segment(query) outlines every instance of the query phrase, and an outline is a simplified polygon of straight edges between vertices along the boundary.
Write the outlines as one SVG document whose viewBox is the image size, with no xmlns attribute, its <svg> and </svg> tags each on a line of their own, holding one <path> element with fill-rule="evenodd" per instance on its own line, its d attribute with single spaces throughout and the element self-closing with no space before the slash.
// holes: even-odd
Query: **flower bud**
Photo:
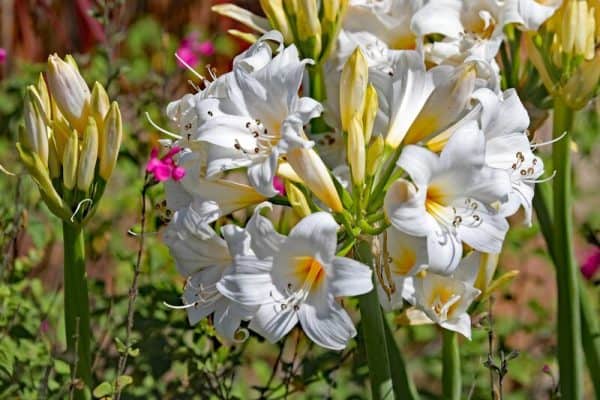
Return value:
<svg viewBox="0 0 600 400">
<path fill-rule="evenodd" d="M 49 142 L 48 165 L 49 175 L 51 179 L 57 179 L 60 175 L 60 161 L 57 150 L 56 144 L 51 130 L 51 138 Z"/>
<path fill-rule="evenodd" d="M 491 282 L 496 270 L 499 259 L 499 254 L 483 253 L 478 254 L 479 265 L 478 272 L 475 280 L 474 287 L 484 292 L 485 292 Z"/>
<path fill-rule="evenodd" d="M 81 131 L 85 128 L 91 95 L 88 87 L 78 70 L 72 63 L 63 61 L 56 55 L 50 55 L 48 59 L 48 71 L 47 75 L 48 83 L 52 96 L 61 112 L 67 119 L 77 130 Z"/>
<path fill-rule="evenodd" d="M 361 50 L 357 47 L 347 61 L 342 70 L 340 81 L 340 109 L 342 128 L 344 131 L 348 131 L 351 122 L 355 115 L 362 115 L 365 103 L 365 94 L 367 89 L 368 77 L 368 65 Z"/>
<path fill-rule="evenodd" d="M 50 98 L 47 86 L 44 79 L 44 78 L 41 72 L 38 77 L 38 81 L 36 87 L 38 93 L 40 98 L 43 109 L 45 114 L 49 119 L 52 114 Z"/>
<path fill-rule="evenodd" d="M 315 151 L 311 148 L 296 147 L 291 149 L 288 153 L 287 158 L 289 163 L 306 185 L 315 195 L 318 198 L 335 212 L 340 212 L 344 209 L 330 174 L 324 163 Z"/>
<path fill-rule="evenodd" d="M 456 119 L 459 114 L 463 112 L 471 97 L 477 76 L 476 66 L 473 64 L 467 64 L 458 70 L 451 79 L 439 86 L 437 86 L 431 94 L 409 129 L 404 139 L 404 144 L 413 144 L 425 139 L 451 124 Z M 389 139 L 387 144 L 396 149 L 399 142 L 390 142 Z"/>
<path fill-rule="evenodd" d="M 563 98 L 566 104 L 570 107 L 577 110 L 583 108 L 589 101 L 593 97 L 597 94 L 598 86 L 600 79 L 600 49 L 591 61 L 584 61 L 578 66 L 564 85 L 560 90 L 560 94 Z"/>
<path fill-rule="evenodd" d="M 325 1 L 321 4 L 323 4 L 323 22 L 326 22 L 334 24 L 336 23 L 340 12 L 343 6 L 341 3 L 348 1 L 340 0 L 331 0 L 329 1 Z"/>
<path fill-rule="evenodd" d="M 77 188 L 83 192 L 87 192 L 94 178 L 95 167 L 98 155 L 98 130 L 94 119 L 90 117 L 84 133 L 83 143 L 79 160 L 77 175 Z"/>
<path fill-rule="evenodd" d="M 48 119 L 43 110 L 43 103 L 37 91 L 32 84 L 27 89 L 25 95 L 24 111 L 25 133 L 21 139 L 23 144 L 27 149 L 36 153 L 45 166 L 48 162 L 48 129 L 46 123 Z"/>
<path fill-rule="evenodd" d="M 321 28 L 317 0 L 298 0 L 297 17 L 297 22 L 296 26 L 299 43 L 299 46 L 302 50 L 305 57 L 311 58 L 317 60 L 321 53 L 322 48 L 321 37 Z"/>
<path fill-rule="evenodd" d="M 378 134 L 374 139 L 370 145 L 368 146 L 366 158 L 366 173 L 368 177 L 374 176 L 381 163 L 383 159 L 384 148 L 385 146 L 384 140 L 382 136 Z"/>
<path fill-rule="evenodd" d="M 109 179 L 116 164 L 122 139 L 122 122 L 120 110 L 117 103 L 113 102 L 104 122 L 104 130 L 102 133 L 102 146 L 100 149 L 99 160 L 100 158 L 99 173 L 100 177 L 106 181 Z"/>
<path fill-rule="evenodd" d="M 283 37 L 286 44 L 291 44 L 294 40 L 293 34 L 291 30 L 286 16 L 283 7 L 282 0 L 260 0 L 260 4 L 262 9 L 267 17 L 272 27 L 277 30 L 280 31 Z"/>
<path fill-rule="evenodd" d="M 369 143 L 371 139 L 373 128 L 377 114 L 378 110 L 378 100 L 377 93 L 373 85 L 369 84 L 366 91 L 365 100 L 365 106 L 362 119 L 363 124 L 363 128 L 364 138 L 365 143 Z"/>
<path fill-rule="evenodd" d="M 79 141 L 77 133 L 75 130 L 69 130 L 68 137 L 65 143 L 64 151 L 62 155 L 63 181 L 63 185 L 66 189 L 71 190 L 75 187 L 77 176 L 77 169 L 79 158 Z"/>
<path fill-rule="evenodd" d="M 108 111 L 110 107 L 110 101 L 105 89 L 97 80 L 94 84 L 91 96 L 90 104 L 90 108 L 91 114 L 94 118 L 96 122 L 99 132 L 102 132 L 105 118 Z"/>
<path fill-rule="evenodd" d="M 562 7 L 562 25 L 559 29 L 560 47 L 563 52 L 573 56 L 583 56 L 587 61 L 594 57 L 595 41 L 595 33 L 596 29 L 595 24 L 594 8 L 588 6 L 588 2 L 584 0 L 573 0 L 569 1 L 565 1 Z"/>
<path fill-rule="evenodd" d="M 307 201 L 303 193 L 299 188 L 289 181 L 286 181 L 285 184 L 286 194 L 289 201 L 293 209 L 300 218 L 303 218 L 311 214 L 311 211 Z"/>
<path fill-rule="evenodd" d="M 351 171 L 353 183 L 358 186 L 363 184 L 365 173 L 365 148 L 364 135 L 362 130 L 361 123 L 358 118 L 354 117 L 348 130 L 347 147 L 347 155 L 348 161 Z"/>
</svg>

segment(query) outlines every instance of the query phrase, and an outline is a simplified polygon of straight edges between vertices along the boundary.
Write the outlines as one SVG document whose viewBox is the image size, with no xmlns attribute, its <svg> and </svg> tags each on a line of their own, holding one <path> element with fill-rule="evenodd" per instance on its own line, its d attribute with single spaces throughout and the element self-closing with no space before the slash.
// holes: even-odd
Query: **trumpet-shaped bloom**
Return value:
<svg viewBox="0 0 600 400">
<path fill-rule="evenodd" d="M 277 233 L 270 222 L 259 214 L 261 207 L 259 206 L 248 224 L 247 229 L 251 237 L 251 247 L 263 262 L 258 263 L 253 260 L 238 259 L 231 270 L 216 286 L 223 295 L 242 304 L 259 307 L 251 322 L 249 327 L 272 342 L 278 341 L 298 323 L 310 339 L 323 347 L 336 350 L 343 349 L 356 332 L 352 321 L 335 297 L 360 295 L 372 290 L 371 272 L 368 267 L 354 260 L 335 256 L 337 225 L 331 215 L 323 212 L 316 213 L 302 219 L 286 237 Z"/>
<path fill-rule="evenodd" d="M 473 287 L 479 268 L 479 259 L 473 254 L 469 254 L 460 264 L 452 276 L 444 276 L 431 273 L 426 273 L 424 277 L 418 277 L 414 278 L 416 305 L 422 311 L 435 323 L 446 329 L 457 332 L 470 339 L 471 335 L 471 320 L 467 310 L 471 303 L 482 291 Z"/>
<path fill-rule="evenodd" d="M 280 46 L 278 54 L 273 56 L 267 40 L 273 39 L 281 44 L 282 38 L 278 32 L 270 32 L 264 36 L 245 52 L 234 60 L 232 79 L 227 81 L 225 97 L 210 97 L 197 103 L 196 109 L 211 116 L 198 127 L 194 139 L 206 144 L 207 158 L 207 177 L 214 177 L 224 171 L 243 167 L 247 167 L 249 182 L 260 192 L 266 196 L 274 196 L 277 192 L 272 185 L 280 155 L 285 156 L 289 141 L 282 133 L 282 124 L 291 118 L 298 119 L 304 124 L 321 113 L 322 107 L 318 102 L 310 98 L 298 96 L 305 65 L 311 60 L 300 60 L 295 45 L 284 48 Z M 302 131 L 295 132 L 293 140 L 305 140 Z"/>
<path fill-rule="evenodd" d="M 249 320 L 255 310 L 251 307 L 247 307 L 234 302 L 220 294 L 216 285 L 222 278 L 224 273 L 235 261 L 235 257 L 253 257 L 254 255 L 250 249 L 250 238 L 244 230 L 233 225 L 227 225 L 221 228 L 224 240 L 213 231 L 211 236 L 207 239 L 203 239 L 205 233 L 197 231 L 196 226 L 187 224 L 185 218 L 176 217 L 165 234 L 165 241 L 175 259 L 178 271 L 187 277 L 182 298 L 184 305 L 170 307 L 186 309 L 189 322 L 193 325 L 213 313 L 213 323 L 217 332 L 228 339 L 233 340 L 242 320 Z"/>
<path fill-rule="evenodd" d="M 532 147 L 525 132 L 529 125 L 529 118 L 527 112 L 514 89 L 510 89 L 500 96 L 486 89 L 480 89 L 474 96 L 480 101 L 482 108 L 480 119 L 481 128 L 485 135 L 486 144 L 485 157 L 485 163 L 489 166 L 507 171 L 509 175 L 512 188 L 508 195 L 508 201 L 500 206 L 500 213 L 505 216 L 514 215 L 522 206 L 525 212 L 525 223 L 530 226 L 532 214 L 532 202 L 534 194 L 534 185 L 544 171 L 543 161 L 532 152 Z"/>
<path fill-rule="evenodd" d="M 408 173 L 413 183 L 401 179 L 395 182 L 389 189 L 386 195 L 384 206 L 387 215 L 394 227 L 410 235 L 427 238 L 428 260 L 429 266 L 449 274 L 455 269 L 462 256 L 462 241 L 480 252 L 499 253 L 508 227 L 507 221 L 493 206 L 506 201 L 511 189 L 510 179 L 506 171 L 489 167 L 484 164 L 485 150 L 485 137 L 475 122 L 471 121 L 458 129 L 451 137 L 439 156 L 421 147 L 410 145 L 405 147 L 398 161 L 398 166 Z"/>
<path fill-rule="evenodd" d="M 383 308 L 387 311 L 402 308 L 404 301 L 415 304 L 414 277 L 417 272 L 427 268 L 427 242 L 425 238 L 412 236 L 406 234 L 390 226 L 386 231 L 386 236 L 383 240 L 387 251 L 384 255 L 383 264 L 377 272 L 377 286 L 379 299 Z"/>
</svg>

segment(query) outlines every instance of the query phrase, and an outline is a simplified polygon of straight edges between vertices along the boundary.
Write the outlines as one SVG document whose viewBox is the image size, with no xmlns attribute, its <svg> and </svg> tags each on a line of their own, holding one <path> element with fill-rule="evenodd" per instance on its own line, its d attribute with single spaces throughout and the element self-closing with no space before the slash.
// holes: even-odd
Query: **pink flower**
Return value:
<svg viewBox="0 0 600 400">
<path fill-rule="evenodd" d="M 278 176 L 274 176 L 273 185 L 274 189 L 282 196 L 285 196 L 286 193 L 285 186 L 283 179 Z"/>
<path fill-rule="evenodd" d="M 176 165 L 172 157 L 181 151 L 180 147 L 174 146 L 176 147 L 171 148 L 167 154 L 160 158 L 158 157 L 159 153 L 159 148 L 153 148 L 150 155 L 150 159 L 147 164 L 146 171 L 152 174 L 155 180 L 162 182 L 172 178 L 175 182 L 181 180 L 185 175 L 185 168 Z"/>
<path fill-rule="evenodd" d="M 201 55 L 202 56 L 209 57 L 215 54 L 215 47 L 212 41 L 208 40 L 203 42 L 199 43 L 194 46 L 195 51 Z"/>
<path fill-rule="evenodd" d="M 186 68 L 185 64 L 186 64 L 192 67 L 198 64 L 199 59 L 195 52 L 186 44 L 184 44 L 185 40 L 184 40 L 179 48 L 176 53 L 182 61 L 178 59 L 177 61 L 180 67 Z"/>
<path fill-rule="evenodd" d="M 594 276 L 600 269 L 600 248 L 596 247 L 586 258 L 580 268 L 582 274 L 587 280 L 591 280 Z"/>
<path fill-rule="evenodd" d="M 7 56 L 7 52 L 4 48 L 0 48 L 0 64 L 3 64 L 6 60 Z"/>
</svg>

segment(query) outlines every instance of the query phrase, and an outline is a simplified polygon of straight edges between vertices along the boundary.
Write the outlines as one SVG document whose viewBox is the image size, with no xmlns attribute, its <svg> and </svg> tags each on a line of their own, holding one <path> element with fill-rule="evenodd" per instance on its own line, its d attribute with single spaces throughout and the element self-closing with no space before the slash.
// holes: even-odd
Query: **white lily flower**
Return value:
<svg viewBox="0 0 600 400">
<path fill-rule="evenodd" d="M 461 263 L 452 276 L 445 276 L 427 272 L 424 277 L 418 277 L 414 278 L 416 306 L 425 313 L 427 317 L 445 329 L 457 332 L 469 339 L 471 338 L 471 319 L 466 310 L 482 291 L 473 287 L 479 268 L 479 260 L 475 254 L 469 254 Z"/>
<path fill-rule="evenodd" d="M 525 213 L 525 224 L 530 226 L 532 215 L 532 202 L 534 194 L 534 186 L 538 179 L 544 172 L 544 165 L 542 159 L 533 154 L 532 147 L 526 134 L 530 121 L 526 110 L 514 89 L 509 89 L 500 96 L 487 89 L 480 89 L 473 96 L 480 101 L 482 108 L 480 119 L 481 128 L 485 135 L 486 142 L 485 163 L 491 167 L 502 169 L 508 172 L 512 187 L 508 197 L 508 201 L 500 206 L 500 215 L 509 216 L 515 214 L 522 206 Z"/>
<path fill-rule="evenodd" d="M 384 208 L 387 215 L 394 227 L 410 235 L 427 238 L 428 260 L 429 266 L 448 275 L 455 269 L 461 258 L 463 249 L 462 242 L 481 252 L 499 253 L 509 225 L 504 217 L 493 208 L 495 204 L 504 202 L 511 190 L 510 179 L 506 171 L 489 167 L 484 164 L 485 150 L 485 138 L 475 121 L 470 121 L 459 128 L 451 137 L 439 156 L 434 153 L 419 146 L 409 145 L 404 148 L 398 161 L 398 166 L 408 173 L 413 183 L 401 179 L 392 184 L 385 197 Z"/>
<path fill-rule="evenodd" d="M 524 30 L 531 31 L 535 31 L 548 19 L 549 19 L 560 6 L 562 4 L 562 0 L 505 0 L 505 23 L 518 23 Z"/>
<path fill-rule="evenodd" d="M 376 278 L 379 300 L 384 310 L 389 311 L 402 308 L 404 301 L 415 304 L 414 276 L 420 271 L 427 268 L 427 242 L 425 238 L 412 236 L 406 234 L 390 226 L 386 231 L 384 240 L 387 251 L 384 255 L 382 270 L 378 272 L 377 280 Z"/>
<path fill-rule="evenodd" d="M 351 0 L 343 22 L 343 29 L 352 32 L 368 32 L 374 35 L 392 49 L 414 49 L 416 46 L 416 40 L 415 36 L 410 29 L 410 21 L 412 16 L 423 4 L 423 0 Z"/>
<path fill-rule="evenodd" d="M 165 235 L 164 239 L 174 258 L 179 272 L 188 277 L 186 281 L 182 298 L 184 305 L 180 306 L 168 306 L 177 309 L 186 309 L 188 316 L 188 320 L 192 326 L 213 313 L 213 325 L 219 334 L 231 340 L 235 340 L 242 320 L 249 320 L 256 309 L 240 305 L 221 295 L 217 289 L 216 285 L 222 278 L 225 272 L 235 261 L 235 257 L 255 257 L 250 248 L 250 238 L 244 230 L 233 225 L 227 225 L 221 228 L 225 241 L 213 231 L 211 236 L 207 239 L 203 239 L 205 233 L 196 231 L 196 226 L 187 224 L 185 218 L 180 218 L 176 216 L 174 221 L 170 224 Z"/>
<path fill-rule="evenodd" d="M 283 49 L 281 45 L 279 53 L 274 58 L 266 40 L 275 40 L 281 44 L 282 40 L 280 33 L 272 31 L 266 34 L 248 50 L 234 60 L 233 79 L 227 82 L 226 96 L 218 98 L 212 97 L 198 102 L 195 107 L 211 117 L 198 127 L 194 140 L 206 144 L 207 156 L 207 178 L 214 178 L 224 171 L 244 167 L 248 168 L 248 177 L 251 185 L 264 195 L 270 197 L 277 193 L 273 186 L 273 181 L 280 155 L 285 156 L 289 142 L 282 134 L 281 130 L 283 123 L 291 118 L 306 123 L 321 113 L 323 107 L 316 101 L 307 97 L 299 97 L 298 94 L 305 66 L 310 60 L 300 60 L 297 49 L 293 45 Z M 298 131 L 292 140 L 305 140 L 302 133 Z"/>
<path fill-rule="evenodd" d="M 259 307 L 248 327 L 272 342 L 278 341 L 298 323 L 311 340 L 323 347 L 335 350 L 343 349 L 356 332 L 352 321 L 335 297 L 364 294 L 372 290 L 371 272 L 368 267 L 354 260 L 335 256 L 337 225 L 330 214 L 319 212 L 304 218 L 293 228 L 287 237 L 277 234 L 270 221 L 258 214 L 263 206 L 258 206 L 247 227 L 252 240 L 252 248 L 262 260 L 261 264 L 251 260 L 238 259 L 229 273 L 216 286 L 223 295 L 242 304 Z"/>
</svg>

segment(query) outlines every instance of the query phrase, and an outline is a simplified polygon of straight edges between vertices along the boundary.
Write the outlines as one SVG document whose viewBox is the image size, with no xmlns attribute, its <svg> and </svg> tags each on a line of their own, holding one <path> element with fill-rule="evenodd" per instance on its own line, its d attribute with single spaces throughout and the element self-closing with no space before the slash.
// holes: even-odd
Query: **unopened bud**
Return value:
<svg viewBox="0 0 600 400">
<path fill-rule="evenodd" d="M 341 201 L 337 192 L 331 176 L 327 168 L 322 160 L 312 148 L 295 147 L 289 151 L 287 157 L 289 163 L 305 184 L 315 195 L 318 198 L 335 212 L 341 212 L 343 208 Z"/>
<path fill-rule="evenodd" d="M 70 63 L 62 60 L 56 55 L 50 55 L 48 59 L 48 69 L 47 78 L 51 94 L 61 112 L 67 119 L 77 130 L 81 131 L 85 128 L 91 95 L 88 87 L 77 68 Z"/>
<path fill-rule="evenodd" d="M 84 133 L 83 143 L 79 160 L 77 175 L 77 188 L 83 192 L 87 192 L 93 180 L 98 154 L 98 130 L 94 119 L 90 117 Z"/>
<path fill-rule="evenodd" d="M 345 0 L 331 0 L 329 1 L 325 1 L 321 4 L 323 4 L 323 22 L 336 23 L 341 10 L 342 4 Z"/>
<path fill-rule="evenodd" d="M 322 50 L 321 33 L 321 28 L 318 9 L 317 0 L 297 0 L 298 7 L 297 10 L 297 23 L 296 27 L 299 41 L 299 47 L 303 50 L 304 56 L 314 59 L 318 59 Z"/>
<path fill-rule="evenodd" d="M 364 109 L 365 99 L 365 94 L 367 89 L 368 79 L 368 65 L 361 50 L 357 47 L 347 61 L 342 70 L 340 81 L 340 109 L 342 128 L 345 132 L 348 130 L 351 122 L 355 115 L 362 115 Z"/>
<path fill-rule="evenodd" d="M 588 2 L 584 0 L 572 0 L 570 1 L 565 1 L 563 5 L 562 25 L 560 29 L 560 47 L 563 52 L 575 56 L 582 56 L 587 60 L 594 58 L 595 42 L 595 21 L 594 8 L 588 6 Z"/>
<path fill-rule="evenodd" d="M 99 132 L 102 132 L 105 118 L 107 114 L 110 107 L 110 101 L 105 89 L 99 82 L 95 82 L 91 95 L 90 106 L 91 115 L 93 116 L 96 122 Z"/>
<path fill-rule="evenodd" d="M 562 88 L 559 93 L 563 98 L 566 104 L 570 107 L 577 110 L 583 108 L 597 93 L 600 80 L 600 49 L 591 61 L 583 61 L 575 70 Z"/>
<path fill-rule="evenodd" d="M 60 161 L 57 150 L 56 144 L 53 136 L 51 131 L 51 139 L 49 143 L 48 163 L 49 175 L 51 179 L 57 179 L 60 175 Z"/>
<path fill-rule="evenodd" d="M 120 110 L 117 103 L 113 102 L 104 122 L 104 129 L 101 142 L 102 146 L 100 149 L 99 160 L 100 158 L 99 173 L 100 177 L 106 181 L 110 178 L 116 164 L 122 139 L 122 122 Z"/>
<path fill-rule="evenodd" d="M 365 105 L 362 119 L 363 123 L 363 127 L 364 139 L 365 143 L 369 143 L 371 139 L 373 128 L 377 114 L 378 110 L 378 99 L 376 90 L 372 84 L 369 84 L 366 91 L 365 100 Z"/>
<path fill-rule="evenodd" d="M 457 116 L 462 113 L 470 100 L 474 88 L 477 75 L 476 66 L 472 64 L 467 64 L 457 71 L 453 77 L 443 84 L 435 88 L 431 94 L 409 129 L 404 139 L 404 144 L 414 144 L 438 132 L 449 125 L 456 120 Z M 387 144 L 395 149 L 400 143 L 402 138 L 388 136 L 386 139 Z"/>
<path fill-rule="evenodd" d="M 365 174 L 365 148 L 364 135 L 362 129 L 361 122 L 356 118 L 353 119 L 348 130 L 347 147 L 347 153 L 348 163 L 351 170 L 352 180 L 355 185 L 360 185 L 363 183 Z"/>
<path fill-rule="evenodd" d="M 36 88 L 32 85 L 27 88 L 25 95 L 24 111 L 25 131 L 22 140 L 23 145 L 28 149 L 36 153 L 45 166 L 48 162 L 48 129 L 46 123 L 48 119 L 44 112 L 42 102 Z"/>
<path fill-rule="evenodd" d="M 385 144 L 382 136 L 378 135 L 373 139 L 372 143 L 368 146 L 367 150 L 366 163 L 366 173 L 368 177 L 374 176 L 382 162 Z"/>
<path fill-rule="evenodd" d="M 41 72 L 38 77 L 38 81 L 36 87 L 38 93 L 41 101 L 44 112 L 49 119 L 52 115 L 50 98 L 47 86 L 44 79 L 44 78 Z"/>
<path fill-rule="evenodd" d="M 63 185 L 67 190 L 72 190 L 75 186 L 77 178 L 77 168 L 79 160 L 79 141 L 77 132 L 75 130 L 71 130 L 68 134 L 68 138 L 67 138 L 62 156 L 63 180 Z"/>
<path fill-rule="evenodd" d="M 311 214 L 311 211 L 307 201 L 303 193 L 299 188 L 289 181 L 285 182 L 286 195 L 293 209 L 300 218 L 303 218 Z"/>
<path fill-rule="evenodd" d="M 268 19 L 272 27 L 282 33 L 282 35 L 286 44 L 291 44 L 294 40 L 293 34 L 291 30 L 286 16 L 283 7 L 282 0 L 260 0 L 261 7 Z"/>
</svg>

